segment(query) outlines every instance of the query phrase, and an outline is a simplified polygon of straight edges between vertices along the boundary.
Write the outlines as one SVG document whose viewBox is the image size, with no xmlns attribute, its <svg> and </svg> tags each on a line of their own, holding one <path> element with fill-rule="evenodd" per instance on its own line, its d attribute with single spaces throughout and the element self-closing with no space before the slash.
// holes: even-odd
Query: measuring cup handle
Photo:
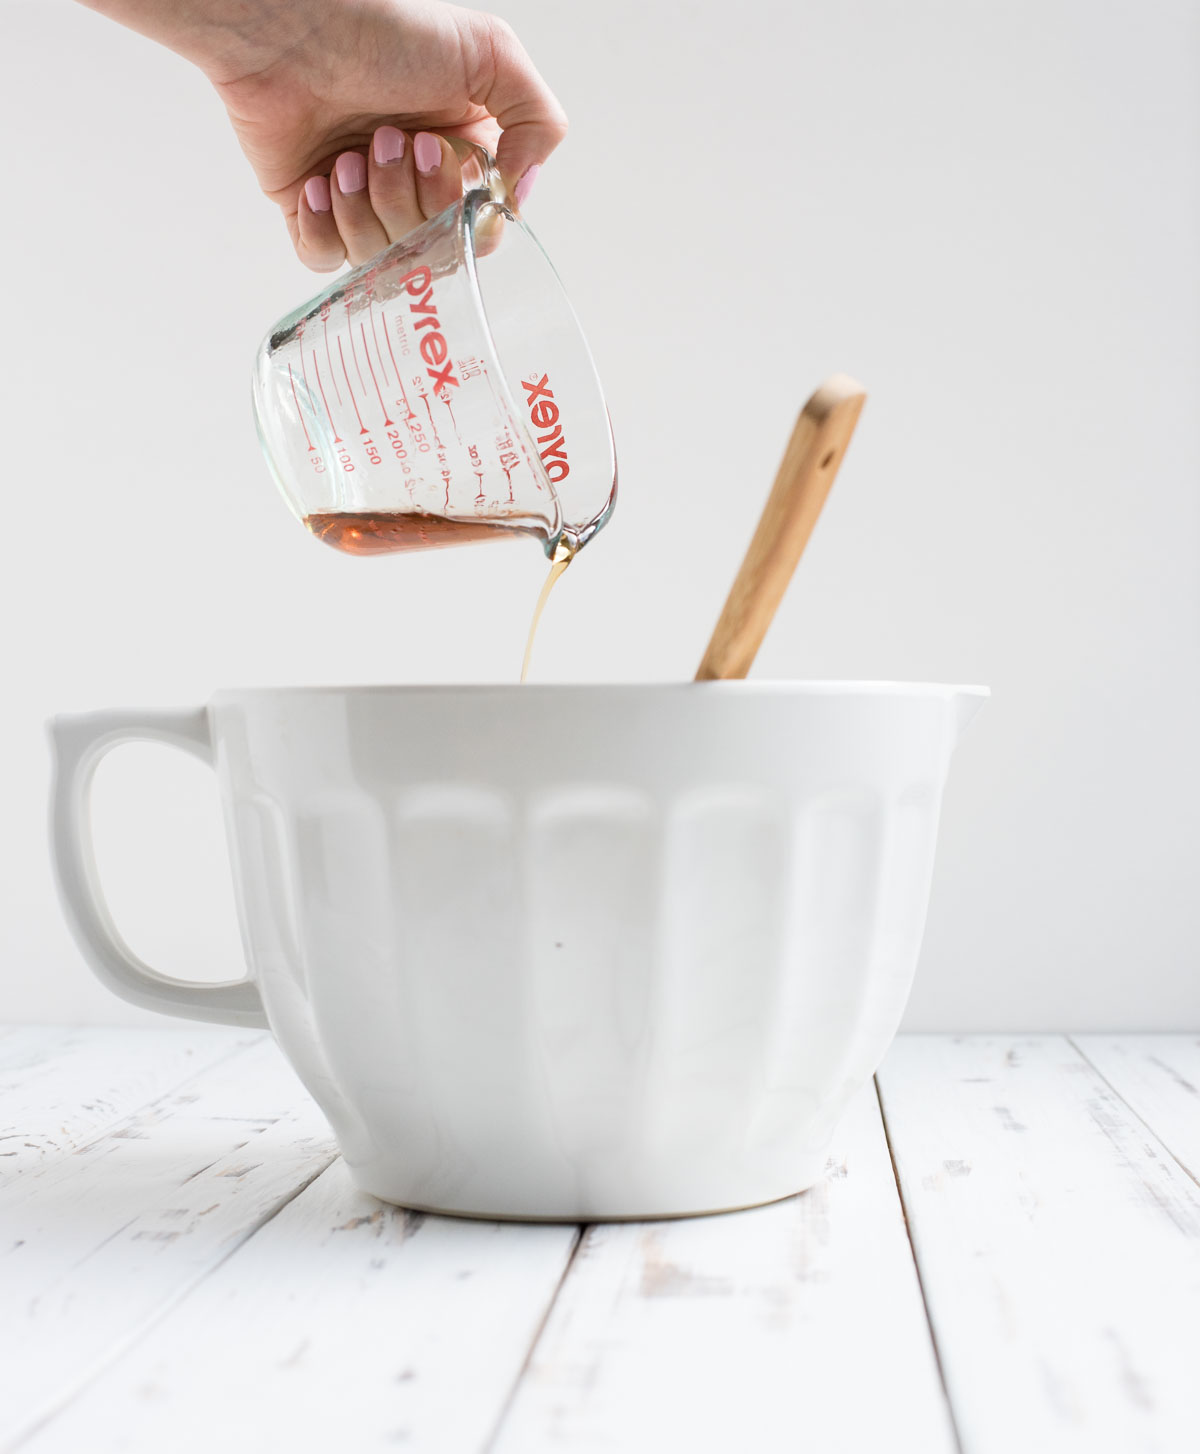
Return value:
<svg viewBox="0 0 1200 1454">
<path fill-rule="evenodd" d="M 511 205 L 506 185 L 497 165 L 495 157 L 484 147 L 460 137 L 446 137 L 463 168 L 463 182 L 464 194 L 479 189 L 487 191 L 493 200 L 504 205 Z"/>
<path fill-rule="evenodd" d="M 130 741 L 152 740 L 181 748 L 213 767 L 213 749 L 206 709 L 183 712 L 102 712 L 55 718 L 49 727 L 56 766 L 52 794 L 52 844 L 59 890 L 68 924 L 96 976 L 118 996 L 138 1006 L 186 1018 L 241 1026 L 268 1027 L 259 991 L 249 977 L 215 984 L 185 981 L 159 974 L 135 956 L 119 934 L 103 896 L 95 859 L 91 823 L 91 786 L 98 762 L 114 747 Z"/>
</svg>

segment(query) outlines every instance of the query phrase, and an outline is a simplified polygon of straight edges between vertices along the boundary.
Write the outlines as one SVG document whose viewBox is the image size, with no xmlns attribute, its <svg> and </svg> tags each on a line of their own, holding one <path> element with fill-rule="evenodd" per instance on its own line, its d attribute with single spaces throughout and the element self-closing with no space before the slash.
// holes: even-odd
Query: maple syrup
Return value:
<svg viewBox="0 0 1200 1454">
<path fill-rule="evenodd" d="M 332 546 L 353 555 L 361 556 L 441 548 L 477 541 L 494 540 L 498 532 L 527 534 L 534 533 L 514 526 L 500 525 L 494 520 L 457 520 L 420 512 L 322 512 L 304 517 L 304 524 L 314 536 Z"/>
<path fill-rule="evenodd" d="M 535 637 L 544 608 L 554 585 L 564 572 L 575 556 L 576 550 L 561 540 L 551 561 L 550 570 L 536 603 L 527 639 L 520 677 L 521 683 L 526 681 L 530 664 Z"/>
</svg>

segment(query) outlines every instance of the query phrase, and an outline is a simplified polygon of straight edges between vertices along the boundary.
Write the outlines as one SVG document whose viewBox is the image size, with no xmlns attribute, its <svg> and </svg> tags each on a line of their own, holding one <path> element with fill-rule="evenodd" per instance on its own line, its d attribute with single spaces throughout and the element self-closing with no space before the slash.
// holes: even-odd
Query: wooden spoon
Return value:
<svg viewBox="0 0 1200 1454">
<path fill-rule="evenodd" d="M 696 680 L 745 678 L 812 532 L 841 463 L 866 398 L 865 389 L 848 376 L 839 374 L 827 379 L 801 410 L 761 517 L 696 674 Z"/>
</svg>

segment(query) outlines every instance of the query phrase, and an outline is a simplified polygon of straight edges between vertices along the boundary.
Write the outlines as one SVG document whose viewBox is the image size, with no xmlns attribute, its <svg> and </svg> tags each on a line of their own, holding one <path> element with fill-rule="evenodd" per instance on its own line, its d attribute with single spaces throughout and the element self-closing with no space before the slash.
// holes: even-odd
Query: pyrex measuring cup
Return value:
<svg viewBox="0 0 1200 1454">
<path fill-rule="evenodd" d="M 259 349 L 254 378 L 254 403 L 259 435 L 274 475 L 291 508 L 315 535 L 351 553 L 366 554 L 452 544 L 522 531 L 540 539 L 548 555 L 582 546 L 607 521 L 615 499 L 615 455 L 605 404 L 589 351 L 556 273 L 527 225 L 509 209 L 492 157 L 476 148 L 476 178 L 459 202 L 334 283 L 278 323 Z"/>
</svg>

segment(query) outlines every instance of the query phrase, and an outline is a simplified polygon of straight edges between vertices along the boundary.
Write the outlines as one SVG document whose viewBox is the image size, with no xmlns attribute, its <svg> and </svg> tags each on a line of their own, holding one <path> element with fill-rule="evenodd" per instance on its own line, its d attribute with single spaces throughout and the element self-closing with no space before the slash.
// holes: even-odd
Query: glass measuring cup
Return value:
<svg viewBox="0 0 1200 1454">
<path fill-rule="evenodd" d="M 540 539 L 547 555 L 578 550 L 607 520 L 615 502 L 616 466 L 607 410 L 588 348 L 553 267 L 525 222 L 510 209 L 494 160 L 482 148 L 462 146 L 468 158 L 463 199 L 335 282 L 276 324 L 260 347 L 255 366 L 253 394 L 257 430 L 274 477 L 293 511 L 315 536 L 356 555 L 416 549 L 525 533 Z"/>
</svg>

